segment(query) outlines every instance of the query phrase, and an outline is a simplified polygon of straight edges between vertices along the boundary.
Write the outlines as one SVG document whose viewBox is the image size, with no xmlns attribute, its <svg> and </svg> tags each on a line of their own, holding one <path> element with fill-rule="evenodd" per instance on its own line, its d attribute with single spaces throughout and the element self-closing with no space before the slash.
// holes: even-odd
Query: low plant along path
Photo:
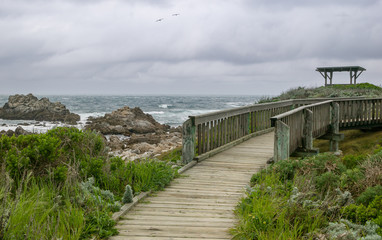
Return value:
<svg viewBox="0 0 382 240">
<path fill-rule="evenodd" d="M 180 178 L 176 179 L 166 189 L 147 198 L 122 217 L 117 226 L 120 234 L 109 239 L 120 240 L 127 239 L 131 240 L 166 239 L 180 240 L 187 239 L 232 239 L 228 229 L 233 227 L 236 221 L 233 211 L 239 200 L 244 194 L 244 188 L 249 182 L 252 175 L 266 165 L 266 161 L 273 156 L 273 141 L 274 133 L 272 132 L 251 139 L 199 163 L 184 173 Z"/>
</svg>

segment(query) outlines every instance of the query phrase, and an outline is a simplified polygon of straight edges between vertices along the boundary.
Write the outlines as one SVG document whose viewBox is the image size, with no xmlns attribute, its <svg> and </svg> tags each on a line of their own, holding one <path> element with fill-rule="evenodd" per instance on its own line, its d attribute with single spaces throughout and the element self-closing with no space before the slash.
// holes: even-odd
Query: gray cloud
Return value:
<svg viewBox="0 0 382 240">
<path fill-rule="evenodd" d="M 175 0 L 157 1 L 152 0 L 138 1 L 107 0 L 90 1 L 36 0 L 33 4 L 25 0 L 5 0 L 0 3 L 0 30 L 3 34 L 0 40 L 0 73 L 1 93 L 32 92 L 44 94 L 71 93 L 137 94 L 141 93 L 160 94 L 178 93 L 251 94 L 275 94 L 292 87 L 322 85 L 321 76 L 314 71 L 316 66 L 337 65 L 361 65 L 368 69 L 360 79 L 378 84 L 382 71 L 382 49 L 379 45 L 382 41 L 382 1 L 374 0 L 308 1 L 304 0 L 284 1 L 247 0 L 225 1 Z M 155 21 L 160 18 L 165 18 L 160 22 Z M 179 16 L 171 15 L 180 12 Z"/>
</svg>

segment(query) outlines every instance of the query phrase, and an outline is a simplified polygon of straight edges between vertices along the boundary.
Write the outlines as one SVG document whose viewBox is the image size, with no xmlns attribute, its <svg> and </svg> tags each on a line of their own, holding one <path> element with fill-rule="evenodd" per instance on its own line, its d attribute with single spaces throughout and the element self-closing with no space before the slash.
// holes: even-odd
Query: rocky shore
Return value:
<svg viewBox="0 0 382 240">
<path fill-rule="evenodd" d="M 109 114 L 105 114 L 103 117 L 93 118 L 89 118 L 87 124 L 85 128 L 88 129 L 95 130 L 105 135 L 108 134 L 118 134 L 122 135 L 129 136 L 134 133 L 137 134 L 142 134 L 151 133 L 159 131 L 167 131 L 170 127 L 159 123 L 150 115 L 145 113 L 139 108 L 129 108 L 127 106 L 116 110 Z"/>
<path fill-rule="evenodd" d="M 64 105 L 59 102 L 54 103 L 50 102 L 48 98 L 43 98 L 39 99 L 31 94 L 25 95 L 21 95 L 17 94 L 9 97 L 8 100 L 0 110 L 0 119 L 17 120 L 25 120 L 48 121 L 59 121 L 70 124 L 76 124 L 76 122 L 80 120 L 80 116 L 77 114 L 71 113 Z"/>
<path fill-rule="evenodd" d="M 119 156 L 127 160 L 133 160 L 141 158 L 152 158 L 179 147 L 182 143 L 181 128 L 170 128 L 170 126 L 158 123 L 151 115 L 145 113 L 139 108 L 130 108 L 126 106 L 100 117 L 95 117 L 89 118 L 83 129 L 96 131 L 104 135 L 106 143 L 113 155 Z M 74 123 L 81 119 L 77 114 L 70 113 L 62 103 L 51 103 L 46 97 L 39 100 L 31 94 L 27 95 L 18 95 L 10 96 L 8 101 L 0 111 L 0 118 L 7 119 L 49 121 L 58 121 Z M 19 125 L 15 130 L 1 131 L 0 135 L 17 136 L 22 135 L 33 134 L 25 130 Z"/>
<path fill-rule="evenodd" d="M 164 153 L 172 150 L 182 145 L 182 140 L 181 133 L 177 131 L 170 132 L 163 132 L 147 134 L 134 134 L 129 138 L 124 139 L 114 135 L 109 137 L 109 139 L 107 143 L 110 148 L 113 155 L 119 156 L 124 159 L 133 160 L 141 158 L 153 158 L 160 155 Z"/>
<path fill-rule="evenodd" d="M 170 128 L 169 126 L 160 124 L 150 115 L 145 113 L 139 108 L 129 108 L 127 106 L 116 110 L 109 114 L 106 114 L 102 117 L 94 118 L 90 118 L 86 125 L 85 129 L 95 130 L 107 136 L 107 144 L 114 155 L 120 156 L 125 159 L 134 160 L 140 158 L 152 158 L 182 145 L 181 128 Z"/>
</svg>

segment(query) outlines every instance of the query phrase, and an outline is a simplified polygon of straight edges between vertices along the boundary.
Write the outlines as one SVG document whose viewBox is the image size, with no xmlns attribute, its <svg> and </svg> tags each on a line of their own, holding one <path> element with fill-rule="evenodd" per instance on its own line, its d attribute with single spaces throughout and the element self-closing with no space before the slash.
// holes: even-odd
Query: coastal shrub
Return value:
<svg viewBox="0 0 382 240">
<path fill-rule="evenodd" d="M 300 160 L 291 159 L 289 160 L 285 160 L 276 162 L 272 167 L 272 169 L 278 173 L 280 177 L 281 181 L 292 180 L 294 177 L 296 170 L 302 166 L 302 164 Z"/>
<path fill-rule="evenodd" d="M 329 223 L 333 224 L 343 217 L 363 226 L 369 221 L 375 225 L 379 215 L 377 208 L 378 201 L 373 202 L 373 206 L 370 202 L 369 206 L 353 204 L 352 192 L 358 193 L 363 191 L 359 184 L 365 180 L 365 167 L 368 160 L 358 161 L 347 168 L 342 159 L 331 154 L 320 154 L 315 156 L 303 159 L 293 159 L 278 162 L 252 176 L 251 187 L 247 187 L 247 196 L 237 205 L 236 212 L 239 218 L 239 224 L 233 229 L 234 239 L 277 239 L 281 236 L 292 239 L 313 239 L 316 234 L 325 234 L 325 229 Z"/>
<path fill-rule="evenodd" d="M 355 167 L 351 169 L 347 169 L 344 173 L 341 174 L 340 179 L 340 184 L 342 189 L 347 189 L 351 192 L 353 193 L 357 193 L 361 191 L 359 184 L 365 177 L 364 173 L 357 167 Z"/>
<path fill-rule="evenodd" d="M 347 167 L 345 168 L 351 169 L 355 167 L 360 164 L 360 163 L 366 159 L 367 159 L 366 155 L 364 154 L 354 155 L 351 154 L 344 156 L 342 159 L 343 164 Z"/>
<path fill-rule="evenodd" d="M 378 196 L 382 196 L 382 186 L 380 185 L 379 185 L 372 187 L 368 187 L 356 200 L 357 203 L 360 204 L 367 206 Z"/>
<path fill-rule="evenodd" d="M 363 240 L 382 240 L 382 237 L 378 234 L 379 226 L 373 222 L 368 222 L 364 225 L 355 224 L 348 221 L 342 218 L 339 222 L 333 222 L 329 223 L 329 226 L 324 229 L 325 235 L 327 237 L 330 239 L 337 239 L 356 240 L 360 239 Z"/>
<path fill-rule="evenodd" d="M 262 178 L 266 175 L 267 171 L 267 169 L 265 168 L 263 169 L 262 169 L 257 173 L 253 174 L 250 181 L 251 186 L 255 186 L 254 185 L 259 183 Z"/>
<path fill-rule="evenodd" d="M 343 217 L 355 223 L 361 224 L 365 224 L 368 221 L 375 221 L 373 220 L 379 221 L 379 217 L 382 216 L 382 196 L 378 196 L 368 205 L 370 206 L 365 206 L 362 204 L 358 205 L 354 204 L 347 206 L 342 209 Z"/>
<path fill-rule="evenodd" d="M 124 204 L 128 203 L 132 203 L 133 201 L 133 195 L 132 190 L 130 185 L 126 185 L 125 190 L 122 201 Z"/>
<path fill-rule="evenodd" d="M 55 182 L 59 182 L 61 183 L 65 182 L 67 178 L 67 174 L 68 170 L 67 166 L 63 165 L 59 165 L 61 166 L 57 166 L 53 171 L 53 178 Z"/>
<path fill-rule="evenodd" d="M 25 136 L 9 137 L 4 135 L 0 137 L 0 169 L 2 177 L 0 181 L 0 239 L 21 239 L 27 236 L 31 239 L 87 239 L 95 235 L 100 239 L 116 234 L 115 222 L 111 220 L 112 212 L 118 211 L 122 205 L 117 201 L 122 199 L 126 184 L 131 185 L 134 194 L 143 191 L 163 189 L 176 175 L 176 171 L 168 163 L 151 160 L 144 160 L 133 162 L 126 162 L 118 157 L 110 157 L 105 148 L 103 137 L 94 132 L 80 130 L 73 128 L 55 128 L 46 133 Z"/>
<path fill-rule="evenodd" d="M 83 218 L 84 210 L 72 203 L 69 199 L 64 196 L 50 183 L 40 184 L 29 175 L 20 182 L 20 186 L 15 193 L 14 199 L 5 185 L 12 185 L 12 182 L 2 182 L 0 193 L 1 198 L 0 211 L 0 239 L 24 239 L 27 235 L 29 239 L 79 239 L 81 232 L 85 227 L 85 223 Z"/>
<path fill-rule="evenodd" d="M 181 160 L 182 152 L 182 146 L 180 146 L 170 151 L 163 153 L 160 155 L 156 157 L 158 159 L 162 161 L 173 162 L 171 163 L 176 163 Z M 198 146 L 197 143 L 196 146 Z"/>
<path fill-rule="evenodd" d="M 258 183 L 251 187 L 247 187 L 247 198 L 242 199 L 235 211 L 239 218 L 239 223 L 232 231 L 233 235 L 233 239 L 279 239 L 281 235 L 287 239 L 300 239 L 307 233 L 326 224 L 324 212 L 318 208 L 319 204 L 314 202 L 315 195 L 307 194 L 299 192 L 297 188 L 291 189 L 286 182 L 292 182 L 282 177 L 279 172 L 272 171 L 264 172 L 257 175 L 255 182 Z"/>
<path fill-rule="evenodd" d="M 345 166 L 338 157 L 330 153 L 322 153 L 324 154 L 319 154 L 315 156 L 308 158 L 304 161 L 304 165 L 299 169 L 306 174 L 311 174 L 317 176 L 321 175 L 327 172 L 332 172 L 336 174 L 340 174 L 345 171 L 346 171 L 346 167 Z"/>
<path fill-rule="evenodd" d="M 353 97 L 362 96 L 371 98 L 372 97 L 379 97 L 382 92 L 382 88 L 369 83 L 361 83 L 354 85 L 339 85 L 325 86 L 314 88 L 303 87 L 299 87 L 292 89 L 290 89 L 282 93 L 278 96 L 270 98 L 268 97 L 263 98 L 258 102 L 261 103 L 272 102 L 293 99 L 313 98 L 332 97 Z"/>
<path fill-rule="evenodd" d="M 126 185 L 130 185 L 134 194 L 150 190 L 160 190 L 170 183 L 173 178 L 177 176 L 176 170 L 172 169 L 170 165 L 164 162 L 153 160 L 137 160 L 133 162 L 129 162 L 125 163 L 120 157 L 114 157 L 109 159 L 102 168 L 105 171 L 100 175 L 102 176 L 97 182 L 101 188 L 108 189 L 117 195 L 122 196 L 124 195 Z"/>
<path fill-rule="evenodd" d="M 80 198 L 77 199 L 80 203 L 86 205 L 87 210 L 85 216 L 85 227 L 81 234 L 81 238 L 89 237 L 95 234 L 102 238 L 111 236 L 117 234 L 117 231 L 114 227 L 116 223 L 110 217 L 109 212 L 115 212 L 120 210 L 121 204 L 114 200 L 114 195 L 108 190 L 103 190 L 95 186 L 95 182 L 94 178 L 89 178 L 88 180 L 80 184 Z"/>
</svg>

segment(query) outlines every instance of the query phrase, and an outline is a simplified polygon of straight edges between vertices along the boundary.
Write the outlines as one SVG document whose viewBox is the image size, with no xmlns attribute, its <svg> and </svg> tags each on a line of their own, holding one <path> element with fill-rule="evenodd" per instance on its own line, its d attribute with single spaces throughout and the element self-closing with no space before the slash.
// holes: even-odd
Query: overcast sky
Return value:
<svg viewBox="0 0 382 240">
<path fill-rule="evenodd" d="M 359 82 L 369 82 L 382 85 L 382 0 L 203 0 L 24 0 L 0 0 L 0 94 L 30 93 L 41 94 L 229 94 L 268 95 L 278 93 L 297 86 L 321 86 L 324 82 L 322 76 L 315 71 L 316 67 L 358 65 L 368 69 L 359 77 Z M 334 83 L 349 83 L 349 73 L 336 73 L 334 77 Z"/>
</svg>

